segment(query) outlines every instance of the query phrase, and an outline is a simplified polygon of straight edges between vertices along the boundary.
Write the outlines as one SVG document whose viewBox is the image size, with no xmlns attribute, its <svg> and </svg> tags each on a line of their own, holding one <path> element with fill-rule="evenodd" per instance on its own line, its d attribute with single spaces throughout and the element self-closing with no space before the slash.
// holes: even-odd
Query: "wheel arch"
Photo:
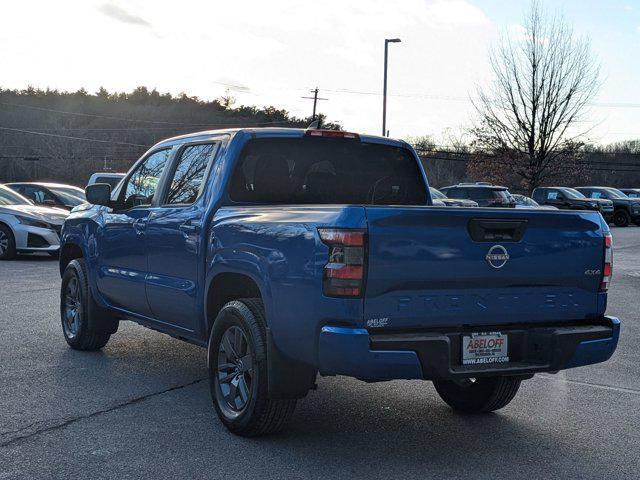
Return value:
<svg viewBox="0 0 640 480">
<path fill-rule="evenodd" d="M 60 275 L 64 275 L 63 274 L 68 264 L 73 260 L 79 258 L 84 258 L 84 253 L 82 249 L 78 244 L 69 242 L 64 244 L 60 250 L 59 261 L 59 265 Z"/>
<path fill-rule="evenodd" d="M 205 333 L 207 338 L 216 317 L 224 305 L 230 301 L 242 298 L 261 298 L 264 303 L 265 297 L 257 281 L 250 274 L 229 271 L 217 273 L 208 284 L 205 299 Z"/>
</svg>

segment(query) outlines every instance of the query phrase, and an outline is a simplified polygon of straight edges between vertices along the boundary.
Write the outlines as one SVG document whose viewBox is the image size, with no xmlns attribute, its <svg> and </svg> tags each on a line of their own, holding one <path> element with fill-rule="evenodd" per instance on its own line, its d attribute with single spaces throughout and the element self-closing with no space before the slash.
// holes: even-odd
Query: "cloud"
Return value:
<svg viewBox="0 0 640 480">
<path fill-rule="evenodd" d="M 250 88 L 241 82 L 237 80 L 227 77 L 219 77 L 211 82 L 223 86 L 233 91 L 245 93 L 251 93 Z"/>
<path fill-rule="evenodd" d="M 427 5 L 426 19 L 431 20 L 434 24 L 460 26 L 485 26 L 491 23 L 489 19 L 481 9 L 466 1 L 460 0 L 437 0 Z"/>
<path fill-rule="evenodd" d="M 151 24 L 141 17 L 136 15 L 131 14 L 122 8 L 112 3 L 106 3 L 101 5 L 98 10 L 105 15 L 120 22 L 129 24 L 133 25 L 137 25 L 147 27 L 151 27 Z"/>
</svg>

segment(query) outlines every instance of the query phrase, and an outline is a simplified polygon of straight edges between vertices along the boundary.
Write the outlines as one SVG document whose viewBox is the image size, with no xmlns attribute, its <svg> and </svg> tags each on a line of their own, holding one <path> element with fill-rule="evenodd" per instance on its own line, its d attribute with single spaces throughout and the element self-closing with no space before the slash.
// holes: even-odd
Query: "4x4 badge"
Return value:
<svg viewBox="0 0 640 480">
<path fill-rule="evenodd" d="M 485 257 L 486 260 L 490 266 L 496 269 L 502 268 L 506 264 L 510 257 L 506 249 L 501 245 L 493 245 L 489 250 Z"/>
</svg>

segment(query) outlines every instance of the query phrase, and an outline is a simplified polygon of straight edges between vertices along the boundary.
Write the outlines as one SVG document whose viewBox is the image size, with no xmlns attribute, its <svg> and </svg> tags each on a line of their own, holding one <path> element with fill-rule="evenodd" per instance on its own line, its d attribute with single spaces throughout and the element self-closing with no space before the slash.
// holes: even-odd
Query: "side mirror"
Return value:
<svg viewBox="0 0 640 480">
<path fill-rule="evenodd" d="M 88 203 L 97 205 L 110 206 L 111 202 L 110 198 L 111 196 L 111 185 L 104 183 L 97 183 L 89 185 L 85 188 L 85 195 Z"/>
</svg>

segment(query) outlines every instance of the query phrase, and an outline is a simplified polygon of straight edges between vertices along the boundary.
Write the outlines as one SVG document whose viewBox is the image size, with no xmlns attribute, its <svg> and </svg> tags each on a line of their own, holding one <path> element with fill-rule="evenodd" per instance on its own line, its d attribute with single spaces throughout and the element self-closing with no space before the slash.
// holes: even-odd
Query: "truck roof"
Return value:
<svg viewBox="0 0 640 480">
<path fill-rule="evenodd" d="M 217 129 L 196 132 L 172 137 L 161 141 L 154 145 L 154 147 L 187 141 L 193 139 L 205 139 L 211 136 L 223 134 L 227 134 L 234 135 L 240 133 L 256 134 L 259 133 L 264 136 L 275 137 L 303 137 L 309 129 L 297 128 L 271 127 L 243 127 L 241 128 Z M 361 140 L 365 142 L 391 145 L 405 148 L 410 145 L 402 140 L 395 139 L 374 135 L 358 134 Z"/>
</svg>

